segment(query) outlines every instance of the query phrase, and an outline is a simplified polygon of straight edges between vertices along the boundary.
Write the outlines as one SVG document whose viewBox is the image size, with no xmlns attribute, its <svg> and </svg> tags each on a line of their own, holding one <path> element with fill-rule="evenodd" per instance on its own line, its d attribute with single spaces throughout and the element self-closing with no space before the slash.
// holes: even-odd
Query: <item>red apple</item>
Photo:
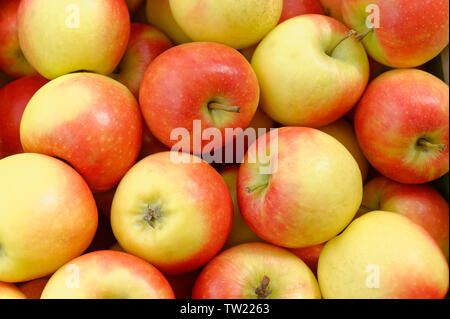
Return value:
<svg viewBox="0 0 450 319">
<path fill-rule="evenodd" d="M 219 173 L 199 158 L 186 153 L 164 152 L 146 157 L 129 170 L 120 183 L 115 194 L 111 211 L 111 225 L 117 241 L 124 250 L 148 261 L 167 274 L 178 274 L 192 271 L 201 267 L 216 255 L 222 248 L 230 232 L 233 216 L 233 203 L 225 183 Z"/>
<path fill-rule="evenodd" d="M 237 51 L 222 44 L 201 42 L 178 45 L 162 54 L 148 67 L 140 89 L 140 103 L 144 118 L 152 133 L 162 142 L 169 147 L 176 145 L 184 151 L 198 153 L 207 152 L 221 148 L 225 141 L 225 128 L 239 128 L 244 129 L 248 126 L 254 115 L 258 106 L 259 96 L 259 88 L 256 76 L 247 60 Z M 188 136 L 180 141 L 171 139 L 171 135 L 176 128 L 186 131 Z M 206 128 L 216 128 L 221 134 L 220 138 L 205 136 Z M 198 125 L 198 132 L 194 128 L 196 120 L 201 121 Z M 193 141 L 198 139 L 202 141 L 197 146 Z M 209 149 L 204 149 L 207 144 Z"/>
<path fill-rule="evenodd" d="M 319 0 L 283 0 L 283 8 L 282 13 L 280 19 L 278 23 L 281 23 L 293 17 L 305 14 L 322 14 L 324 13 L 320 4 Z"/>
<path fill-rule="evenodd" d="M 166 275 L 166 278 L 171 285 L 174 291 L 176 299 L 191 299 L 193 288 L 200 272 L 201 271 L 197 270 L 192 272 L 182 274 L 172 275 Z"/>
<path fill-rule="evenodd" d="M 19 44 L 19 41 L 17 27 L 17 13 L 20 2 L 20 0 L 0 0 L 0 69 L 11 76 L 17 78 L 29 75 L 35 74 L 36 72 L 32 66 L 28 62 L 24 56 Z"/>
<path fill-rule="evenodd" d="M 25 283 L 20 285 L 19 289 L 26 295 L 27 299 L 40 299 L 41 297 L 42 292 L 44 289 L 50 277 L 43 277 L 45 278 L 36 279 Z"/>
<path fill-rule="evenodd" d="M 142 159 L 150 155 L 161 152 L 169 151 L 169 148 L 163 144 L 157 139 L 156 139 L 147 127 L 145 124 L 143 127 L 143 135 L 142 144 L 139 156 L 140 157 L 137 158 Z"/>
<path fill-rule="evenodd" d="M 317 271 L 319 258 L 321 252 L 325 244 L 324 243 L 318 245 L 302 248 L 291 249 L 291 252 L 295 254 L 298 257 L 312 270 L 315 275 L 317 275 Z"/>
<path fill-rule="evenodd" d="M 432 75 L 422 71 L 413 69 L 387 71 L 380 76 L 371 83 L 359 103 L 355 116 L 355 129 L 360 146 L 369 162 L 383 175 L 398 182 L 409 184 L 421 184 L 437 179 L 449 171 L 449 89 L 445 83 Z"/>
<path fill-rule="evenodd" d="M 164 276 L 155 267 L 141 259 L 123 252 L 104 250 L 86 254 L 72 260 L 55 272 L 51 277 L 42 293 L 42 299 L 154 299 L 174 299 L 174 294 L 172 288 Z"/>
<path fill-rule="evenodd" d="M 33 75 L 16 80 L 12 82 L 0 89 L 0 149 L 3 156 L 7 156 L 23 152 L 23 151 L 20 139 L 20 124 L 24 110 L 34 93 L 49 81 L 39 75 Z"/>
<path fill-rule="evenodd" d="M 8 76 L 8 75 L 3 72 L 0 71 L 0 88 L 4 86 L 11 81 L 13 80 Z"/>
<path fill-rule="evenodd" d="M 10 283 L 0 282 L 0 299 L 27 299 L 27 298 L 23 292 L 13 284 Z"/>
<path fill-rule="evenodd" d="M 105 76 L 91 73 L 75 73 L 60 77 L 43 86 L 33 97 L 28 104 L 23 116 L 21 124 L 21 141 L 25 151 L 30 152 L 42 153 L 60 158 L 71 164 L 86 180 L 94 192 L 103 192 L 109 190 L 115 186 L 134 163 L 139 153 L 142 139 L 142 120 L 137 102 L 129 90 L 118 82 Z"/>
<path fill-rule="evenodd" d="M 136 23 L 132 23 L 130 38 L 126 51 L 117 69 L 112 75 L 112 77 L 123 84 L 128 87 L 137 98 L 139 94 L 139 89 L 146 70 L 150 63 L 159 55 L 166 50 L 173 46 L 172 45 L 171 41 L 161 32 L 155 28 L 144 24 Z"/>
<path fill-rule="evenodd" d="M 346 25 L 355 30 L 360 34 L 365 36 L 362 41 L 369 54 L 380 63 L 397 68 L 410 68 L 424 64 L 440 54 L 449 42 L 449 0 L 435 0 L 431 1 L 417 0 L 341 0 L 341 11 Z"/>
<path fill-rule="evenodd" d="M 411 185 L 401 184 L 380 176 L 368 182 L 364 187 L 364 193 L 362 205 L 358 215 L 377 210 L 396 212 L 409 218 L 426 229 L 439 245 L 448 259 L 449 253 L 449 206 L 446 200 L 432 187 L 428 185 Z"/>
<path fill-rule="evenodd" d="M 223 252 L 217 256 L 203 269 L 194 286 L 193 299 L 320 299 L 321 295 L 317 281 L 310 269 L 297 257 L 292 253 L 284 249 L 264 243 L 249 243 L 233 247 Z"/>
<path fill-rule="evenodd" d="M 341 0 L 319 0 L 320 3 L 323 9 L 324 13 L 325 14 L 338 20 L 342 22 L 343 22 L 343 19 L 341 9 Z"/>
</svg>

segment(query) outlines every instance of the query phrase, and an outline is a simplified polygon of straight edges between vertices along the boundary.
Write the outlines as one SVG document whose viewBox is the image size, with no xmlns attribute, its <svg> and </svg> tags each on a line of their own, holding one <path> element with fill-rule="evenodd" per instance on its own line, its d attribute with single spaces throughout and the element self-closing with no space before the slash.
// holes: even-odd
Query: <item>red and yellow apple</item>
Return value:
<svg viewBox="0 0 450 319">
<path fill-rule="evenodd" d="M 142 144 L 140 152 L 138 159 L 142 159 L 150 155 L 161 152 L 169 151 L 169 148 L 163 144 L 156 138 L 153 135 L 147 127 L 145 124 L 143 127 L 143 133 Z"/>
<path fill-rule="evenodd" d="M 360 170 L 356 161 L 347 149 L 334 138 L 316 129 L 303 127 L 283 127 L 261 137 L 250 147 L 240 168 L 237 187 L 238 200 L 240 211 L 247 225 L 261 238 L 276 245 L 289 248 L 297 248 L 313 246 L 327 241 L 342 231 L 351 221 L 360 207 L 362 198 L 363 184 Z"/>
<path fill-rule="evenodd" d="M 307 14 L 322 14 L 324 13 L 320 4 L 319 0 L 283 0 L 283 6 L 281 16 L 278 23 L 281 23 L 289 19 L 300 15 Z"/>
<path fill-rule="evenodd" d="M 369 211 L 380 210 L 398 213 L 409 218 L 426 229 L 437 242 L 448 259 L 449 253 L 449 207 L 448 203 L 432 186 L 426 185 L 412 185 L 400 184 L 381 176 L 371 180 L 364 186 L 363 199 L 361 208 L 358 215 L 361 215 Z"/>
<path fill-rule="evenodd" d="M 195 41 L 206 42 L 218 42 L 239 49 L 245 48 L 257 43 L 270 31 L 275 27 L 279 20 L 281 15 L 283 4 L 283 0 L 230 0 L 226 1 L 204 0 L 169 0 L 171 10 L 175 20 L 188 37 Z"/>
<path fill-rule="evenodd" d="M 264 243 L 249 243 L 233 247 L 216 256 L 201 272 L 194 287 L 192 299 L 320 299 L 321 295 L 316 278 L 303 261 L 287 250 Z"/>
<path fill-rule="evenodd" d="M 91 73 L 75 73 L 60 77 L 46 84 L 35 94 L 28 104 L 23 115 L 20 131 L 22 145 L 25 151 L 45 154 L 63 159 L 72 165 L 85 179 L 94 192 L 103 192 L 109 190 L 115 186 L 134 163 L 139 153 L 142 140 L 142 119 L 138 105 L 135 98 L 127 88 L 118 82 L 105 76 Z"/>
<path fill-rule="evenodd" d="M 17 26 L 17 13 L 20 2 L 20 0 L 0 0 L 0 69 L 11 76 L 17 78 L 37 73 L 25 58 L 20 47 L 19 42 Z"/>
<path fill-rule="evenodd" d="M 369 76 L 369 66 L 367 57 L 363 47 L 354 37 L 350 37 L 350 30 L 337 20 L 323 15 L 304 15 L 290 19 L 279 25 L 264 38 L 257 48 L 252 59 L 252 65 L 258 78 L 261 89 L 261 107 L 274 120 L 284 125 L 319 127 L 327 125 L 341 118 L 357 103 L 367 84 Z"/>
<path fill-rule="evenodd" d="M 406 217 L 395 213 L 379 211 L 375 211 L 358 218 L 340 235 L 328 242 L 323 249 L 320 255 L 318 267 L 318 279 L 323 298 L 330 299 L 438 299 L 445 297 L 449 286 L 449 271 L 448 264 L 442 252 L 437 244 L 427 231 Z"/>
<path fill-rule="evenodd" d="M 432 181 L 442 176 L 449 171 L 449 89 L 445 83 L 432 75 L 420 70 L 412 69 L 387 71 L 370 83 L 357 108 L 354 121 L 357 137 L 362 150 L 371 165 L 383 175 L 400 183 L 413 184 L 420 184 Z"/>
<path fill-rule="evenodd" d="M 346 25 L 362 34 L 366 34 L 362 42 L 372 58 L 381 63 L 396 68 L 409 68 L 421 65 L 436 57 L 449 43 L 449 0 L 435 0 L 431 1 L 415 0 L 341 0 L 341 11 Z"/>
<path fill-rule="evenodd" d="M 299 248 L 291 249 L 290 251 L 296 255 L 298 257 L 312 270 L 315 275 L 317 275 L 317 270 L 320 254 L 325 244 L 321 244 L 317 245 L 303 248 Z"/>
<path fill-rule="evenodd" d="M 48 82 L 46 79 L 39 75 L 32 75 L 15 80 L 4 87 L 0 89 L 0 149 L 3 156 L 7 156 L 23 152 L 23 150 L 20 139 L 20 125 L 23 113 L 30 99 L 36 92 L 39 89 Z"/>
<path fill-rule="evenodd" d="M 22 0 L 19 7 L 17 20 L 20 45 L 26 58 L 30 63 L 40 74 L 49 79 L 53 79 L 65 74 L 78 71 L 89 71 L 107 75 L 113 72 L 120 61 L 126 49 L 130 32 L 130 16 L 124 0 L 104 0 L 100 1 L 82 0 Z"/>
<path fill-rule="evenodd" d="M 19 282 L 32 280 L 51 274 L 68 261 L 80 255 L 88 247 L 96 232 L 98 219 L 97 210 L 93 196 L 87 184 L 78 173 L 69 166 L 61 161 L 45 155 L 27 153 L 14 155 L 0 160 L 0 281 L 11 282 Z"/>
<path fill-rule="evenodd" d="M 9 283 L 0 282 L 0 299 L 27 299 L 26 295 L 18 288 L 13 284 Z"/>
<path fill-rule="evenodd" d="M 27 299 L 40 299 L 41 297 L 42 292 L 44 289 L 50 277 L 43 277 L 45 278 L 41 278 L 30 281 L 20 285 L 19 289 L 26 295 Z"/>
<path fill-rule="evenodd" d="M 140 105 L 146 123 L 154 136 L 168 147 L 176 146 L 184 151 L 198 154 L 219 149 L 226 143 L 225 129 L 246 128 L 251 121 L 257 109 L 259 100 L 259 88 L 256 76 L 247 60 L 237 51 L 222 44 L 202 42 L 179 45 L 166 51 L 155 59 L 148 68 L 140 89 Z M 173 136 L 175 129 L 186 131 L 186 136 L 180 140 Z M 205 130 L 209 128 L 214 128 L 221 133 L 219 137 L 209 135 Z M 199 127 L 196 131 L 194 121 L 198 121 Z"/>
<path fill-rule="evenodd" d="M 115 194 L 111 211 L 111 223 L 114 234 L 121 247 L 127 252 L 145 259 L 167 274 L 176 274 L 190 272 L 203 266 L 221 250 L 230 232 L 233 216 L 233 203 L 224 180 L 211 166 L 199 158 L 186 153 L 164 152 L 152 155 L 138 162 L 125 176 L 120 183 Z"/>
<path fill-rule="evenodd" d="M 344 21 L 342 16 L 341 7 L 341 0 L 319 0 L 320 3 L 325 14 L 342 22 Z"/>
<path fill-rule="evenodd" d="M 155 28 L 144 24 L 136 23 L 132 23 L 130 38 L 127 49 L 117 69 L 111 76 L 115 79 L 123 84 L 138 98 L 139 94 L 139 89 L 146 70 L 150 63 L 159 55 L 163 52 L 172 47 L 171 41 L 161 32 Z"/>
<path fill-rule="evenodd" d="M 42 293 L 42 299 L 174 299 L 174 294 L 172 289 L 166 278 L 152 265 L 141 259 L 123 252 L 104 250 L 106 251 L 98 251 L 86 254 L 72 260 L 62 267 L 52 275 Z"/>
</svg>

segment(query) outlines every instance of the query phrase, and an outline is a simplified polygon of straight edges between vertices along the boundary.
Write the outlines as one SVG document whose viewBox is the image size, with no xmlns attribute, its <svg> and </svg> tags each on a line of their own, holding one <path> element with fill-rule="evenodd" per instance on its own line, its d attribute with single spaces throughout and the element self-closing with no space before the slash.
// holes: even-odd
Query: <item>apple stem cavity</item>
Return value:
<svg viewBox="0 0 450 319">
<path fill-rule="evenodd" d="M 351 30 L 340 40 L 338 42 L 334 47 L 326 52 L 327 54 L 327 55 L 331 56 L 337 47 L 344 41 L 352 36 L 356 34 L 356 32 L 355 30 Z"/>
<path fill-rule="evenodd" d="M 258 286 L 255 290 L 255 294 L 257 295 L 258 299 L 266 299 L 272 292 L 272 291 L 268 289 L 268 287 L 270 283 L 270 278 L 266 276 L 264 276 L 261 282 L 260 286 Z"/>
<path fill-rule="evenodd" d="M 261 184 L 249 187 L 246 187 L 246 191 L 249 193 L 251 193 L 257 190 L 258 189 L 265 187 L 269 184 L 268 183 L 265 183 Z"/>
<path fill-rule="evenodd" d="M 356 35 L 356 40 L 359 42 L 361 42 L 369 33 L 373 31 L 373 28 L 371 28 L 361 33 Z"/>
<path fill-rule="evenodd" d="M 145 214 L 144 219 L 152 228 L 155 228 L 156 221 L 161 217 L 161 214 L 159 210 L 152 209 L 150 206 L 148 206 Z"/>
<path fill-rule="evenodd" d="M 214 102 L 212 102 L 208 104 L 208 107 L 209 109 L 226 111 L 229 112 L 240 113 L 240 107 L 238 106 L 230 106 Z"/>
<path fill-rule="evenodd" d="M 419 139 L 417 144 L 427 150 L 429 149 L 439 151 L 444 151 L 447 149 L 447 145 L 445 144 L 438 144 L 432 143 L 427 140 L 423 138 Z"/>
</svg>

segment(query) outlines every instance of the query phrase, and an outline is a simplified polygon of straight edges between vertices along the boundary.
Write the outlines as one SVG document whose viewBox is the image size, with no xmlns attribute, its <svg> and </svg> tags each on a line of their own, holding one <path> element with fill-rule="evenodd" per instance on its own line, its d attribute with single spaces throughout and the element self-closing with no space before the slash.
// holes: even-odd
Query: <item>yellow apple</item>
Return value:
<svg viewBox="0 0 450 319">
<path fill-rule="evenodd" d="M 171 9 L 175 20 L 184 32 L 192 39 L 196 41 L 209 42 L 218 42 L 232 47 L 238 49 L 242 49 L 257 43 L 270 31 L 276 26 L 281 16 L 283 4 L 283 0 L 229 0 L 225 1 L 207 0 L 169 0 Z"/>
<path fill-rule="evenodd" d="M 77 172 L 64 162 L 45 155 L 26 153 L 11 156 L 0 160 L 0 281 L 11 282 L 18 282 L 31 280 L 45 276 L 52 273 L 68 261 L 80 255 L 88 247 L 96 232 L 98 219 L 96 205 L 92 194 L 87 184 Z"/>
<path fill-rule="evenodd" d="M 8 283 L 0 282 L 0 299 L 27 299 L 24 293 L 18 288 L 14 285 L 10 283 Z"/>
<path fill-rule="evenodd" d="M 444 298 L 448 290 L 449 278 L 449 270 L 447 262 L 440 248 L 431 236 L 423 228 L 406 217 L 396 213 L 375 211 L 358 218 L 341 234 L 327 243 L 320 254 L 318 268 L 318 276 L 320 288 L 324 298 L 333 299 L 381 299 Z"/>
</svg>

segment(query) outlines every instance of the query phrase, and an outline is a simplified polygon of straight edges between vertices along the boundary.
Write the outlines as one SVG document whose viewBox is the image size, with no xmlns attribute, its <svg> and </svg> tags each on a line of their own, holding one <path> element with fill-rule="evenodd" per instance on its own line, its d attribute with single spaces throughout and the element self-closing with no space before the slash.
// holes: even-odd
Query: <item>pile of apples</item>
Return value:
<svg viewBox="0 0 450 319">
<path fill-rule="evenodd" d="M 0 298 L 168 299 L 173 298 L 219 299 L 394 298 L 445 298 L 449 284 L 449 217 L 448 194 L 449 146 L 449 87 L 430 66 L 441 59 L 448 64 L 449 22 L 449 0 L 0 0 Z M 238 150 L 238 141 L 225 139 L 227 129 L 244 130 L 248 127 L 263 133 L 245 139 L 245 157 L 229 157 L 223 149 Z"/>
</svg>

